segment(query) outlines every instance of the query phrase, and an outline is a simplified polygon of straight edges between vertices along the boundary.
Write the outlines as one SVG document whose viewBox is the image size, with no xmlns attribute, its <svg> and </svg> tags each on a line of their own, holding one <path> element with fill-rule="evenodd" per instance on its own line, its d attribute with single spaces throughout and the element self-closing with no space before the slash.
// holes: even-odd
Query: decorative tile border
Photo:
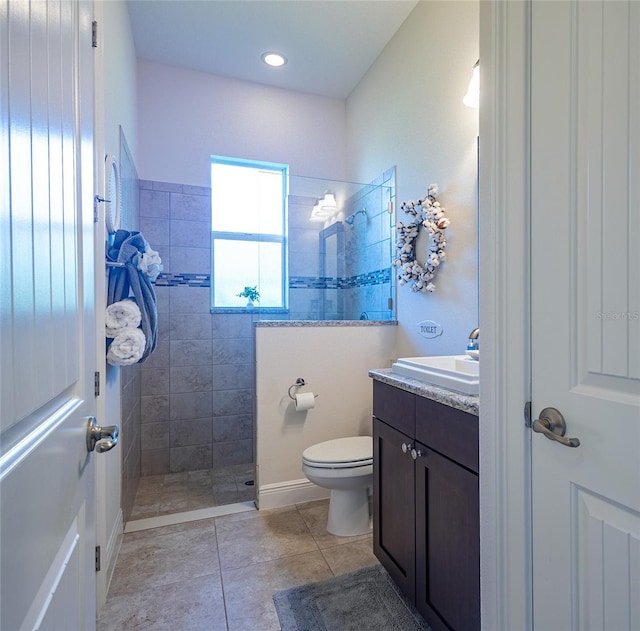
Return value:
<svg viewBox="0 0 640 631">
<path fill-rule="evenodd" d="M 391 279 L 391 270 L 387 268 L 346 278 L 299 276 L 289 277 L 289 289 L 338 289 L 355 288 L 389 283 Z M 182 273 L 178 274 L 160 273 L 155 282 L 155 286 L 170 287 L 184 286 L 193 287 L 211 287 L 211 281 L 210 274 L 196 274 Z"/>
<path fill-rule="evenodd" d="M 391 282 L 391 270 L 388 268 L 344 278 L 299 276 L 290 277 L 289 284 L 289 289 L 338 289 L 355 288 L 382 284 Z"/>
<path fill-rule="evenodd" d="M 197 287 L 210 287 L 211 283 L 210 274 L 192 274 L 184 273 L 180 274 L 160 273 L 155 282 L 155 286 L 172 287 L 182 286 Z"/>
</svg>

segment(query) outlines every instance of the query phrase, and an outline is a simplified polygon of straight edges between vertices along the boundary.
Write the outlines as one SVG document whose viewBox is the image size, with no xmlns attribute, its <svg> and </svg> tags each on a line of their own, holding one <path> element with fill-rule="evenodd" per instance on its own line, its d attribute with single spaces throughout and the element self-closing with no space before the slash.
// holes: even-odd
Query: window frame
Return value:
<svg viewBox="0 0 640 631">
<path fill-rule="evenodd" d="M 289 312 L 288 297 L 288 210 L 287 206 L 288 192 L 289 165 L 280 163 L 231 157 L 215 155 L 210 156 L 210 169 L 217 164 L 280 172 L 282 179 L 282 198 L 281 202 L 282 222 L 282 234 L 268 234 L 257 232 L 242 232 L 216 231 L 213 227 L 213 194 L 211 204 L 211 275 L 210 308 L 212 313 L 247 313 L 247 308 L 235 306 L 220 306 L 215 304 L 215 244 L 216 240 L 265 243 L 280 243 L 281 249 L 281 268 L 280 272 L 281 306 L 265 307 L 256 305 L 253 311 L 261 313 L 281 313 L 285 314 Z M 213 192 L 214 180 L 211 172 L 211 184 Z"/>
</svg>

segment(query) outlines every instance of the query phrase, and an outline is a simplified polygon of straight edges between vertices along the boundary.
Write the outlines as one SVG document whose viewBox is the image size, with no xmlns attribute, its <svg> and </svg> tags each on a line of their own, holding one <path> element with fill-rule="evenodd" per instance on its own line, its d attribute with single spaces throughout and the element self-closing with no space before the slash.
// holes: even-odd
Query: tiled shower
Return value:
<svg viewBox="0 0 640 631">
<path fill-rule="evenodd" d="M 254 392 L 253 321 L 261 318 L 260 310 L 212 313 L 210 299 L 211 236 L 210 188 L 141 180 L 139 194 L 140 231 L 162 257 L 164 269 L 156 282 L 160 336 L 156 351 L 140 368 L 140 478 L 136 502 L 124 519 L 134 519 L 253 499 L 254 426 L 253 408 Z M 359 319 L 388 320 L 394 318 L 391 261 L 393 216 L 389 211 L 395 199 L 395 169 L 390 169 L 370 186 L 353 185 L 343 197 L 343 215 L 347 222 L 339 221 L 327 227 L 308 221 L 315 198 L 290 178 L 288 251 L 290 304 L 288 313 L 267 315 L 268 319 L 314 320 Z M 317 181 L 321 187 L 338 186 L 325 181 Z"/>
</svg>

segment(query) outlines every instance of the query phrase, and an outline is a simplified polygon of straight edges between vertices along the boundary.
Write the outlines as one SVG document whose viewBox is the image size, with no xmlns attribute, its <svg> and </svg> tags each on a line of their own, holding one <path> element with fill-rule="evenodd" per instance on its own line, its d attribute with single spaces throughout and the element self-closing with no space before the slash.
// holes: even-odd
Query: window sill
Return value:
<svg viewBox="0 0 640 631">
<path fill-rule="evenodd" d="M 261 316 L 266 314 L 271 315 L 288 315 L 290 310 L 282 308 L 265 308 L 255 307 L 251 308 L 247 307 L 212 307 L 210 311 L 213 314 L 234 314 L 257 315 Z"/>
</svg>

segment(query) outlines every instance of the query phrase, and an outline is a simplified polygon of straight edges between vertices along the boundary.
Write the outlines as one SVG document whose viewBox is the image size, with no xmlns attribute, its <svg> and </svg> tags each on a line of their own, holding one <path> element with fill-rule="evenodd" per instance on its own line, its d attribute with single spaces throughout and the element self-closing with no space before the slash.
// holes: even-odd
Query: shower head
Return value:
<svg viewBox="0 0 640 631">
<path fill-rule="evenodd" d="M 366 216 L 367 212 L 365 208 L 364 208 L 360 210 L 359 210 L 352 214 L 344 220 L 348 225 L 353 226 L 355 219 L 357 215 L 361 214 Z"/>
</svg>

